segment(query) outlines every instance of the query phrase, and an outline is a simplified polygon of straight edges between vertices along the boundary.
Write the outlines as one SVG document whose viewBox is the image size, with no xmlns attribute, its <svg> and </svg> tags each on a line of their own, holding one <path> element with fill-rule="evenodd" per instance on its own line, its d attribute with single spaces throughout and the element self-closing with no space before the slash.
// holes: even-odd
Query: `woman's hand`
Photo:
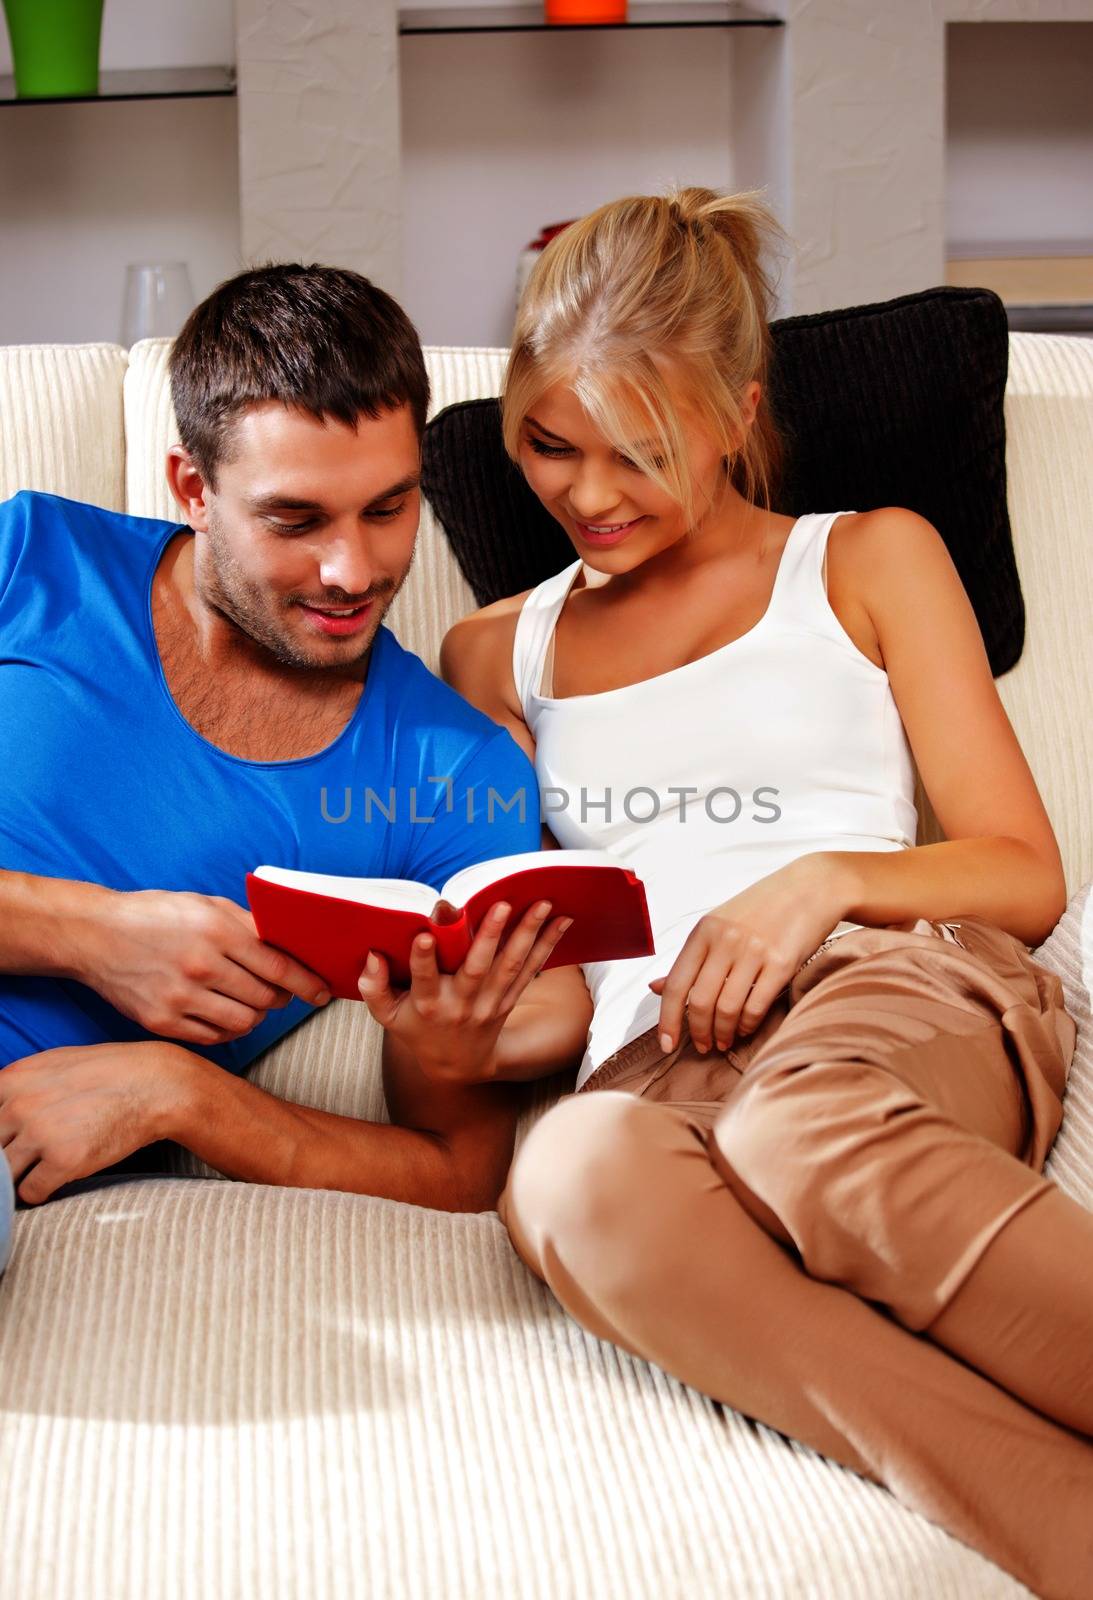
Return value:
<svg viewBox="0 0 1093 1600">
<path fill-rule="evenodd" d="M 498 953 L 498 943 L 512 910 L 505 902 L 491 907 L 457 973 L 441 974 L 436 965 L 435 940 L 425 933 L 414 939 L 410 956 L 411 987 L 399 992 L 390 987 L 387 961 L 373 950 L 359 979 L 359 991 L 375 1020 L 408 1048 L 425 1075 L 447 1082 L 478 1082 L 494 1078 L 493 1061 L 496 1042 L 514 1005 L 571 924 L 572 918 L 557 918 L 545 927 L 551 904 L 542 900 L 528 910 Z"/>
<path fill-rule="evenodd" d="M 752 1033 L 765 1016 L 775 998 L 841 919 L 841 911 L 832 867 L 822 851 L 800 858 L 764 878 L 705 915 L 693 929 L 666 978 L 653 979 L 649 986 L 663 998 L 658 1028 L 661 1048 L 668 1054 L 679 1040 L 685 1009 L 691 1039 L 702 1054 L 714 1043 L 721 1052 L 729 1049 L 735 1037 Z"/>
</svg>

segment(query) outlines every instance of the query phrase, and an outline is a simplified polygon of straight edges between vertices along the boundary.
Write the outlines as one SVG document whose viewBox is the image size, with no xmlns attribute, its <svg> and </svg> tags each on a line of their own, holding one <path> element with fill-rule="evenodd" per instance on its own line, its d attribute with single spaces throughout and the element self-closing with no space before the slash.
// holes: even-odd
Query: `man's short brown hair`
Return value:
<svg viewBox="0 0 1093 1600">
<path fill-rule="evenodd" d="M 214 489 L 217 466 L 230 457 L 232 424 L 248 406 L 274 400 L 322 419 L 331 417 L 353 427 L 361 415 L 374 419 L 382 412 L 408 403 L 420 439 L 425 428 L 430 388 L 418 335 L 406 314 L 391 296 L 354 271 L 317 265 L 279 264 L 251 269 L 221 284 L 193 311 L 175 341 L 169 361 L 171 395 L 180 439 L 204 478 Z"/>
</svg>

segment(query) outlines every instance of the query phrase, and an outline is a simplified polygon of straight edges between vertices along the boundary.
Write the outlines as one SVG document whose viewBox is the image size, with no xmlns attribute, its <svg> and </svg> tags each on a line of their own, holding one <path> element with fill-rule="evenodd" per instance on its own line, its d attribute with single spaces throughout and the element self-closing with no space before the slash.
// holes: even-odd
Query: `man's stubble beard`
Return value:
<svg viewBox="0 0 1093 1600">
<path fill-rule="evenodd" d="M 416 537 L 407 566 L 397 582 L 374 593 L 372 606 L 380 608 L 378 616 L 371 617 L 366 638 L 359 644 L 357 653 L 333 659 L 326 655 L 312 655 L 301 649 L 289 632 L 276 627 L 276 601 L 265 596 L 261 586 L 249 579 L 241 570 L 222 535 L 218 515 L 210 507 L 206 537 L 207 564 L 203 584 L 195 582 L 201 602 L 220 615 L 284 667 L 297 672 L 336 671 L 341 673 L 366 661 L 378 631 L 409 574 L 416 556 Z M 326 597 L 331 606 L 353 604 L 353 596 Z"/>
</svg>

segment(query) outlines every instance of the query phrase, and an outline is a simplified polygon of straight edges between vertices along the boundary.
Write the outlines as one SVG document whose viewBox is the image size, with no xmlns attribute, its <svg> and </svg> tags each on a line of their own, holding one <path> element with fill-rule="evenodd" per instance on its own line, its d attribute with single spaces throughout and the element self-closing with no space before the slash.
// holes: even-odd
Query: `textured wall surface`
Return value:
<svg viewBox="0 0 1093 1600">
<path fill-rule="evenodd" d="M 397 14 L 394 0 L 238 0 L 237 11 L 242 246 L 246 261 L 315 259 L 360 270 L 397 296 L 401 285 L 401 238 Z"/>
<path fill-rule="evenodd" d="M 945 281 L 945 27 L 948 22 L 1093 22 L 1093 0 L 770 0 L 764 6 L 787 21 L 776 64 L 768 65 L 764 103 L 750 131 L 749 171 L 764 167 L 771 175 L 785 221 L 800 249 L 785 300 L 796 311 L 809 311 L 882 299 Z"/>
</svg>

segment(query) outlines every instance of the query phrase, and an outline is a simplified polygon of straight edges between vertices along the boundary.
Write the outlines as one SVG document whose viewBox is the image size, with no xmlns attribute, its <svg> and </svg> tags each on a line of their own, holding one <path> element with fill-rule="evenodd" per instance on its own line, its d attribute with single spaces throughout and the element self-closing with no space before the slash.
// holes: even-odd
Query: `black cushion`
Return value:
<svg viewBox="0 0 1093 1600">
<path fill-rule="evenodd" d="M 781 319 L 772 324 L 774 352 L 770 386 L 771 406 L 786 445 L 785 468 L 774 506 L 787 515 L 901 505 L 931 520 L 947 545 L 976 614 L 995 677 L 1016 664 L 1024 643 L 1024 609 L 1007 510 L 1003 402 L 1007 371 L 1009 330 L 1004 305 L 990 290 L 939 287 L 879 304 Z M 448 537 L 457 560 L 480 605 L 529 588 L 573 562 L 577 554 L 559 524 L 544 510 L 502 448 L 499 401 L 490 398 L 449 406 L 427 425 L 423 450 L 423 488 Z"/>
</svg>

